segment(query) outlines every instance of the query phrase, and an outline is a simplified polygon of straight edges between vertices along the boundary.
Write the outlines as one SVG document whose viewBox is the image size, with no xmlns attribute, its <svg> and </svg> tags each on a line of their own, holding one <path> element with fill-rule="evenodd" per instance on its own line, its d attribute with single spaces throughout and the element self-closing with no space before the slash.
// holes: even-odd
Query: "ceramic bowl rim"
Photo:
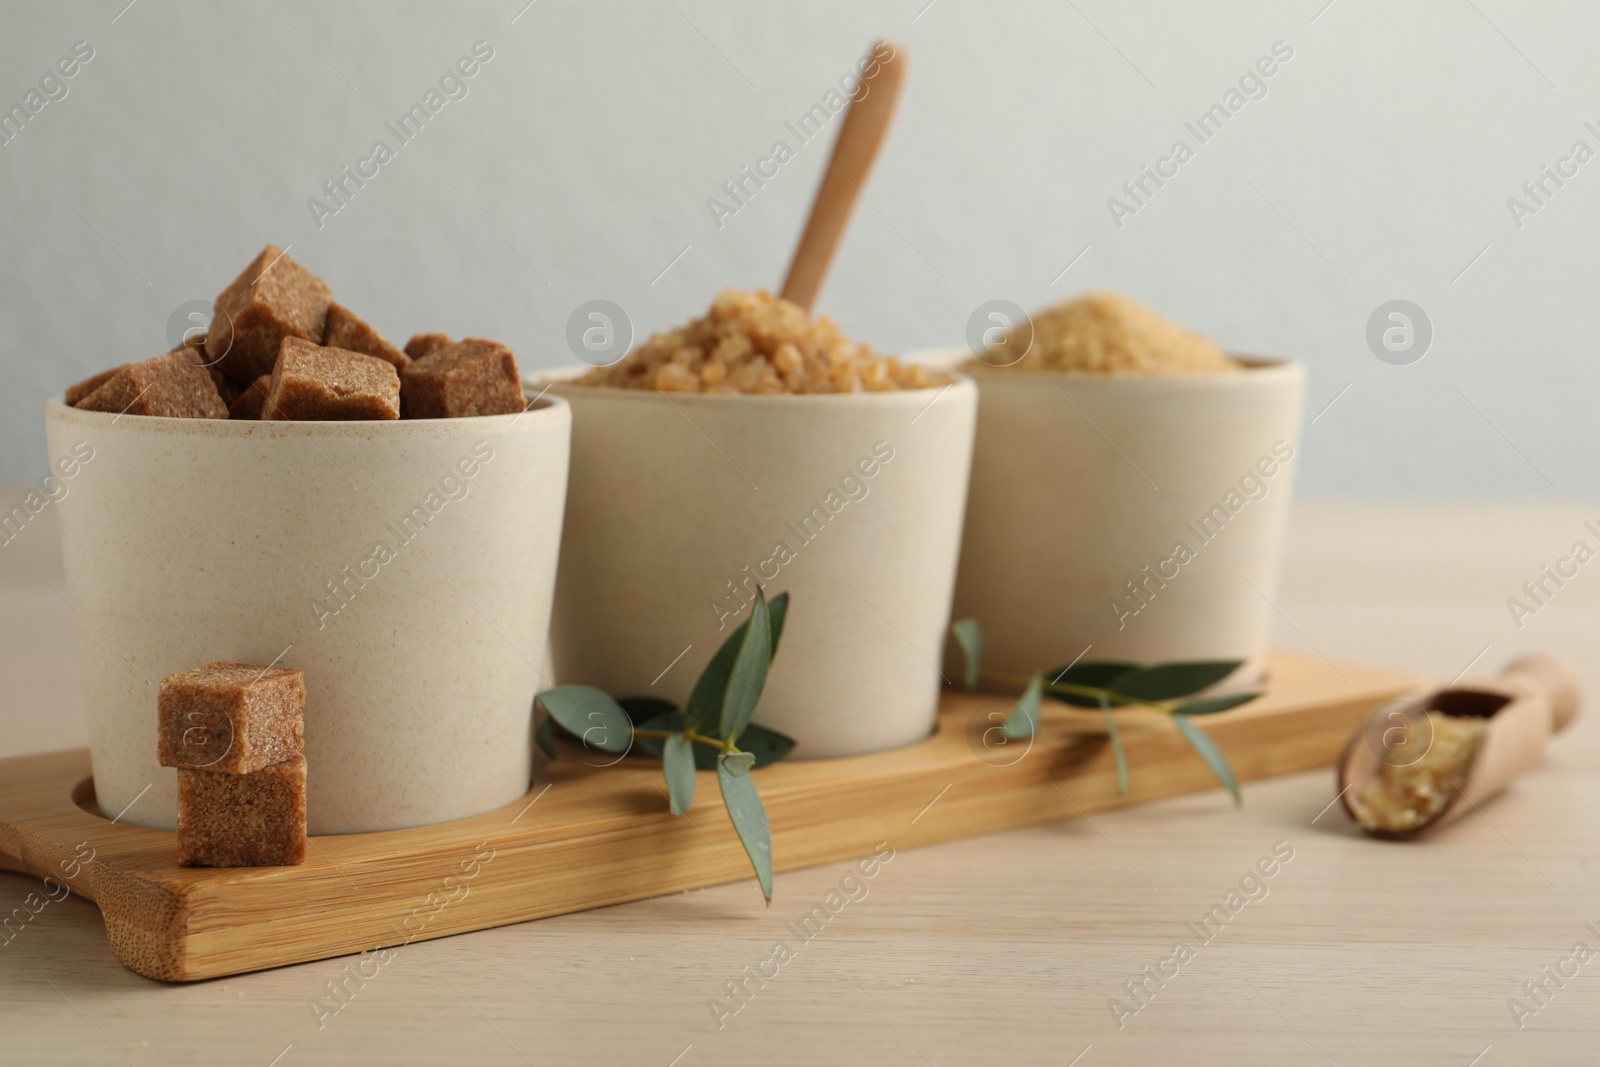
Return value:
<svg viewBox="0 0 1600 1067">
<path fill-rule="evenodd" d="M 962 395 L 976 388 L 973 378 L 963 372 L 952 370 L 952 381 L 938 385 L 908 389 L 841 393 L 715 394 L 663 391 L 579 384 L 569 377 L 593 368 L 577 363 L 525 376 L 524 388 L 538 388 L 539 395 L 574 396 L 584 398 L 613 397 L 625 402 L 656 401 L 663 396 L 674 404 L 725 404 L 743 402 L 752 407 L 835 407 L 851 405 L 883 408 L 930 406 L 939 396 L 953 389 Z"/>
<path fill-rule="evenodd" d="M 1005 367 L 995 367 L 984 364 L 965 346 L 920 350 L 906 354 L 906 360 L 953 371 L 972 378 L 982 384 L 1010 381 L 1017 383 L 1070 383 L 1074 385 L 1155 388 L 1180 385 L 1222 389 L 1232 386 L 1304 377 L 1307 366 L 1302 362 L 1281 357 L 1229 352 L 1229 356 L 1244 365 L 1244 373 L 1212 372 L 1165 374 L 1110 374 L 1079 371 Z"/>
</svg>

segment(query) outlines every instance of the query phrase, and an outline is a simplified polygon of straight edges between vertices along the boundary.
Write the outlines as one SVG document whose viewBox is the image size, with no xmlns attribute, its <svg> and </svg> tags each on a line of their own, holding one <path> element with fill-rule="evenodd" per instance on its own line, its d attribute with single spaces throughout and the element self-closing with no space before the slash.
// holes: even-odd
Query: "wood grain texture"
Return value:
<svg viewBox="0 0 1600 1067">
<path fill-rule="evenodd" d="M 667 813 L 658 764 L 650 760 L 591 767 L 592 754 L 571 748 L 518 803 L 478 817 L 411 830 L 312 838 L 307 863 L 292 867 L 207 869 L 178 867 L 173 834 L 111 823 L 92 809 L 87 753 L 82 750 L 0 761 L 0 865 L 65 882 L 100 905 L 116 958 L 148 978 L 184 981 L 241 973 L 748 879 L 740 845 L 716 796 L 713 772 L 700 772 L 699 803 L 684 819 Z M 1211 787 L 1213 777 L 1162 715 L 1151 712 L 1124 713 L 1124 746 L 1133 770 L 1128 797 L 1116 796 L 1113 765 L 1099 715 L 1050 702 L 1034 742 L 999 742 L 995 732 L 1015 698 L 947 692 L 936 733 L 924 743 L 872 756 L 780 763 L 754 773 L 772 826 L 775 870 L 791 870 L 869 854 L 892 837 L 902 848 L 1039 823 Z M 1330 765 L 1355 726 L 1380 702 L 1415 687 L 1417 678 L 1284 653 L 1271 662 L 1267 696 L 1234 711 L 1197 720 L 1227 753 L 1241 780 Z M 920 819 L 935 804 L 943 805 L 938 819 Z"/>
<path fill-rule="evenodd" d="M 1399 844 L 1364 839 L 1339 810 L 1329 769 L 1246 783 L 1240 809 L 1219 789 L 915 849 L 893 834 L 894 857 L 813 940 L 802 942 L 791 929 L 838 890 L 853 864 L 829 863 L 779 874 L 771 907 L 745 881 L 411 944 L 376 971 L 383 954 L 338 957 L 211 981 L 159 984 L 127 970 L 111 953 L 101 911 L 76 894 L 44 907 L 0 953 L 0 1064 L 216 1067 L 575 1063 L 646 1067 L 821 1063 L 868 1067 L 1001 1063 L 1029 1067 L 1183 1064 L 1229 1067 L 1592 1065 L 1600 1036 L 1600 985 L 1591 962 L 1519 1030 L 1506 1003 L 1564 958 L 1600 913 L 1600 717 L 1590 708 L 1507 793 L 1427 841 Z M 1600 622 L 1600 583 L 1588 567 L 1520 630 L 1510 624 L 1504 600 L 1575 540 L 1600 507 L 1524 500 L 1515 505 L 1298 504 L 1275 617 L 1278 645 L 1447 680 L 1495 673 L 1514 654 L 1547 650 L 1576 665 L 1590 693 L 1600 692 L 1593 637 Z M 46 582 L 62 583 L 49 508 L 0 551 L 0 758 L 82 746 L 86 740 L 69 605 Z M 1106 1002 L 1153 965 L 1279 840 L 1296 849 L 1262 901 L 1251 903 L 1120 1030 Z M 729 1020 L 709 1009 L 780 941 L 799 953 Z M 0 873 L 0 915 L 42 890 L 37 877 Z M 945 817 L 954 789 L 915 823 L 918 830 Z"/>
</svg>

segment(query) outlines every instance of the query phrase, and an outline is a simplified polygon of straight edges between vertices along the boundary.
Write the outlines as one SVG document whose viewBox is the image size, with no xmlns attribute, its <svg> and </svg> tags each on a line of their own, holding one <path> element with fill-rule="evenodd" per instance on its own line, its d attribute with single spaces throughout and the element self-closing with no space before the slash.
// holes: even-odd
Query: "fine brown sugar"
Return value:
<svg viewBox="0 0 1600 1067">
<path fill-rule="evenodd" d="M 419 360 L 440 350 L 451 347 L 455 344 L 448 335 L 440 333 L 414 334 L 407 342 L 404 350 L 406 355 L 414 360 Z"/>
<path fill-rule="evenodd" d="M 663 391 L 727 394 L 840 393 L 915 389 L 947 385 L 952 379 L 947 374 L 882 355 L 843 336 L 829 316 L 811 317 L 802 307 L 763 291 L 750 292 L 729 288 L 719 294 L 706 315 L 676 329 L 657 334 L 615 364 L 594 369 L 578 380 L 580 384 Z"/>
<path fill-rule="evenodd" d="M 186 357 L 192 350 L 180 348 L 162 356 L 123 366 L 76 404 L 79 409 L 122 414 L 182 418 L 228 418 L 228 410 L 207 371 Z"/>
<path fill-rule="evenodd" d="M 999 342 L 979 359 L 993 367 L 1113 375 L 1165 375 L 1227 372 L 1240 369 L 1240 364 L 1207 339 L 1163 318 L 1130 298 L 1116 293 L 1091 293 L 1037 313 L 1002 336 Z"/>
<path fill-rule="evenodd" d="M 298 865 L 304 861 L 306 848 L 306 761 L 299 755 L 287 761 L 247 773 L 231 774 L 208 770 L 178 769 L 178 864 L 185 866 L 232 867 Z"/>
<path fill-rule="evenodd" d="M 331 301 L 328 306 L 324 331 L 321 342 L 324 347 L 342 349 L 382 359 L 401 370 L 410 362 L 410 357 L 386 340 L 371 326 L 337 301 Z"/>
<path fill-rule="evenodd" d="M 1488 721 L 1483 718 L 1445 715 L 1437 711 L 1427 712 L 1428 731 L 1408 731 L 1403 743 L 1387 751 L 1375 777 L 1366 783 L 1352 803 L 1358 822 L 1369 830 L 1400 832 L 1414 829 L 1434 819 L 1456 798 L 1470 771 Z"/>
<path fill-rule="evenodd" d="M 162 766 L 206 770 L 221 773 L 244 774 L 286 761 L 303 753 L 303 714 L 306 690 L 302 670 L 226 662 L 219 662 L 164 677 L 158 693 L 158 760 Z"/>
<path fill-rule="evenodd" d="M 518 369 L 511 349 L 496 342 L 474 338 L 469 338 L 448 347 L 436 347 L 402 370 L 403 398 L 406 417 L 414 419 L 483 416 L 517 413 L 524 409 L 524 401 Z"/>
<path fill-rule="evenodd" d="M 270 388 L 271 374 L 260 376 L 229 405 L 229 418 L 237 420 L 259 420 Z"/>
<path fill-rule="evenodd" d="M 334 348 L 325 348 L 297 338 L 285 338 L 275 366 L 261 416 L 262 420 L 299 421 L 386 420 L 400 418 L 400 380 L 394 366 L 379 358 Z"/>
<path fill-rule="evenodd" d="M 318 344 L 323 337 L 330 298 L 329 286 L 270 243 L 216 299 L 216 309 L 204 347 L 215 366 L 241 386 L 272 370 L 283 340 L 292 337 Z"/>
</svg>

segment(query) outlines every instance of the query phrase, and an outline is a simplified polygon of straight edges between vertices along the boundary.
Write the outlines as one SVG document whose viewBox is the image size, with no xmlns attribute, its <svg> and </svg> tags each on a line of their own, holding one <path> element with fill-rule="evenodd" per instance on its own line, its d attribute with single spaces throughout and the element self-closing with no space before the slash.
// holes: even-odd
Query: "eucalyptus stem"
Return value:
<svg viewBox="0 0 1600 1067">
<path fill-rule="evenodd" d="M 1116 774 L 1117 792 L 1120 797 L 1127 794 L 1129 777 L 1125 754 L 1112 710 L 1106 697 L 1102 696 L 1099 701 L 1113 755 Z"/>
<path fill-rule="evenodd" d="M 714 771 L 725 810 L 748 856 L 765 900 L 771 902 L 773 875 L 771 830 L 751 770 L 783 758 L 796 746 L 792 738 L 752 723 L 786 620 L 789 597 L 785 592 L 769 602 L 758 585 L 749 618 L 729 635 L 702 671 L 681 711 L 675 703 L 652 697 L 617 698 L 593 686 L 566 684 L 538 692 L 535 703 L 547 712 L 535 729 L 535 742 L 552 758 L 556 758 L 555 727 L 589 747 L 621 756 L 629 754 L 637 740 L 640 750 L 660 759 L 669 811 L 675 816 L 686 816 L 696 793 L 697 770 Z M 693 747 L 698 744 L 711 749 L 714 756 Z"/>
<path fill-rule="evenodd" d="M 985 681 L 992 687 L 1022 690 L 1022 696 L 1001 727 L 1007 741 L 1035 737 L 1040 726 L 1040 697 L 1044 692 L 1076 707 L 1099 707 L 1116 766 L 1118 795 L 1127 795 L 1129 770 L 1113 712 L 1121 708 L 1140 707 L 1166 714 L 1179 733 L 1239 802 L 1238 782 L 1219 747 L 1191 721 L 1194 717 L 1227 711 L 1260 697 L 1260 692 L 1237 692 L 1205 697 L 1196 695 L 1228 678 L 1242 665 L 1242 660 L 1194 660 L 1146 665 L 1116 660 L 1080 662 L 1082 654 L 1066 666 L 1026 675 L 982 670 L 983 630 L 977 619 L 967 617 L 951 623 L 950 632 L 965 658 L 962 681 L 967 690 L 977 690 Z M 1061 682 L 1070 676 L 1078 681 Z"/>
<path fill-rule="evenodd" d="M 703 744 L 726 753 L 734 753 L 739 751 L 732 741 L 707 736 L 692 730 L 681 731 L 689 741 Z M 664 740 L 673 735 L 674 731 L 641 729 L 635 728 L 632 736 Z"/>
</svg>

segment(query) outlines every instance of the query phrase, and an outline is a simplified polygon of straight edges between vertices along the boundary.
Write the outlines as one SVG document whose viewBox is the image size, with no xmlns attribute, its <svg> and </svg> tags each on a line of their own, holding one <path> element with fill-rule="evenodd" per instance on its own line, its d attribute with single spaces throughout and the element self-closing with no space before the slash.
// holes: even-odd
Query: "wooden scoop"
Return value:
<svg viewBox="0 0 1600 1067">
<path fill-rule="evenodd" d="M 858 197 L 892 120 L 907 64 L 904 49 L 881 40 L 875 43 L 862 70 L 862 85 L 850 103 L 779 296 L 811 310 Z"/>
<path fill-rule="evenodd" d="M 1362 829 L 1372 836 L 1393 839 L 1410 839 L 1447 823 L 1494 796 L 1538 762 L 1550 738 L 1576 718 L 1582 700 L 1581 685 L 1569 667 L 1550 656 L 1531 655 L 1510 662 L 1498 679 L 1425 691 L 1381 705 L 1351 739 L 1340 760 L 1338 780 L 1343 807 L 1357 823 L 1357 801 L 1367 784 L 1380 774 L 1385 758 L 1395 749 L 1404 731 L 1427 727 L 1426 711 L 1488 720 L 1464 782 L 1442 811 L 1406 830 Z"/>
</svg>

